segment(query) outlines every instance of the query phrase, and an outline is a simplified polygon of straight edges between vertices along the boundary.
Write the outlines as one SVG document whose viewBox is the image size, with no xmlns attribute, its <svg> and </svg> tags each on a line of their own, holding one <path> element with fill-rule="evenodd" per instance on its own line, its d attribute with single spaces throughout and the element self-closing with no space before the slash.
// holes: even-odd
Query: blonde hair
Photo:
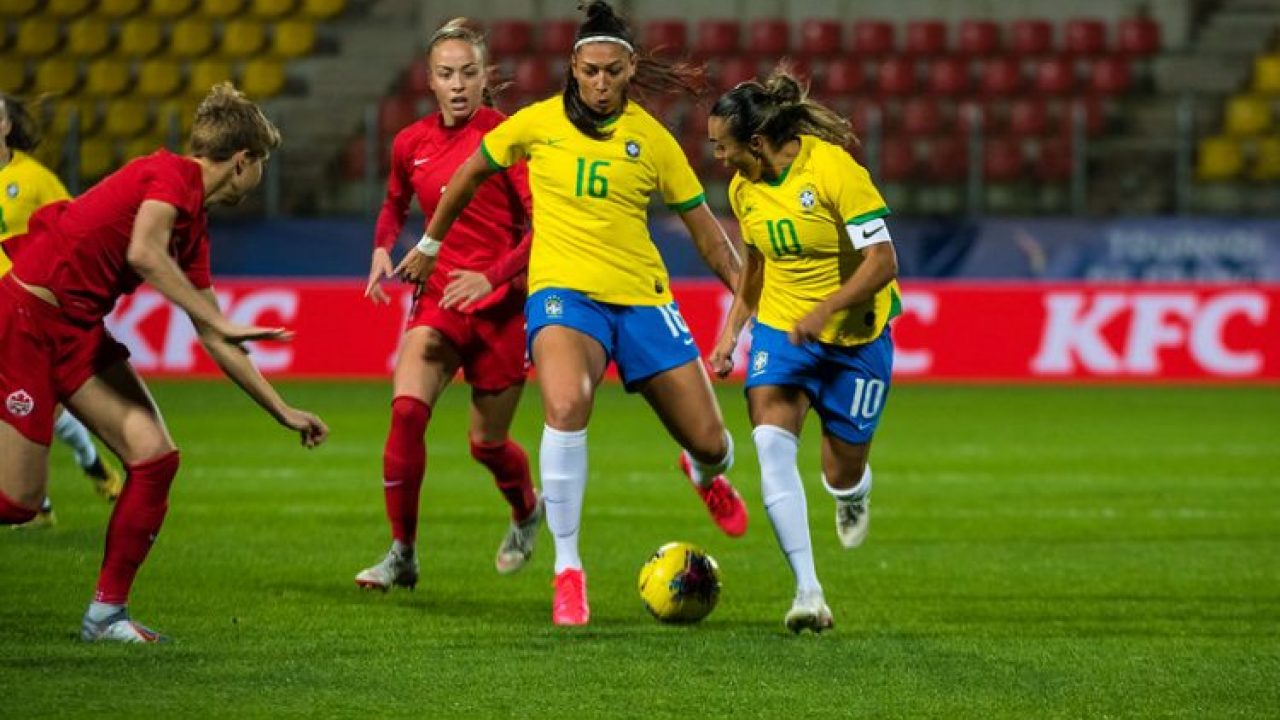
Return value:
<svg viewBox="0 0 1280 720">
<path fill-rule="evenodd" d="M 489 54 L 486 35 L 473 27 L 470 20 L 465 17 L 455 17 L 436 30 L 428 41 L 426 52 L 429 63 L 430 55 L 437 45 L 448 40 L 458 40 L 470 44 L 477 54 L 486 82 L 482 95 L 483 104 L 492 107 L 498 94 L 512 83 L 507 82 L 497 83 L 493 82 L 492 72 L 493 68 L 489 62 Z"/>
<path fill-rule="evenodd" d="M 712 108 L 711 115 L 725 119 L 731 136 L 745 144 L 753 135 L 761 135 L 776 147 L 803 134 L 816 136 L 825 141 L 844 147 L 856 145 L 858 141 L 848 120 L 832 110 L 808 97 L 808 88 L 797 80 L 786 65 L 779 65 L 764 83 L 750 81 L 742 83 L 720 97 Z"/>
<path fill-rule="evenodd" d="M 281 145 L 282 139 L 279 131 L 273 123 L 265 117 L 260 108 L 229 82 L 222 82 L 213 86 L 208 94 L 199 104 L 189 139 L 189 150 L 192 155 L 218 161 L 228 160 L 237 152 L 244 150 L 253 158 L 262 158 Z"/>
</svg>

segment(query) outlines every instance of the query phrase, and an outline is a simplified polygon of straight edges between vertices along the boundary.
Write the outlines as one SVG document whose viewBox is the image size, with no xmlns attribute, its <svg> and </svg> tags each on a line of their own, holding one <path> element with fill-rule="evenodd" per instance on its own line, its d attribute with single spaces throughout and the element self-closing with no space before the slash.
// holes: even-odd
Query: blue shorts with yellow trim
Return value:
<svg viewBox="0 0 1280 720">
<path fill-rule="evenodd" d="M 757 322 L 753 328 L 745 389 L 760 386 L 792 386 L 803 390 L 821 419 L 824 432 L 852 444 L 863 444 L 870 441 L 880 420 L 891 381 L 893 343 L 887 326 L 878 338 L 866 344 L 854 346 L 842 346 L 813 342 L 798 346 L 790 343 L 787 333 Z"/>
<path fill-rule="evenodd" d="M 526 334 L 529 356 L 533 357 L 534 340 L 541 329 L 554 325 L 572 328 L 593 338 L 602 346 L 608 359 L 614 362 L 628 392 L 634 392 L 638 383 L 657 374 L 683 365 L 699 358 L 699 351 L 689 330 L 675 303 L 656 306 L 617 305 L 595 301 L 583 293 L 569 289 L 547 288 L 531 294 L 525 304 Z"/>
</svg>

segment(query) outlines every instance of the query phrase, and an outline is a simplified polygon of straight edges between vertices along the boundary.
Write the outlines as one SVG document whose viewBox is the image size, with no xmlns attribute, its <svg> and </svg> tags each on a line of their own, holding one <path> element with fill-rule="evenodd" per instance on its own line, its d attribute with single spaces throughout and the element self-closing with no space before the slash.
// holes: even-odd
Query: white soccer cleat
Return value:
<svg viewBox="0 0 1280 720">
<path fill-rule="evenodd" d="M 869 496 L 854 500 L 847 500 L 837 499 L 836 504 L 835 518 L 837 535 L 842 546 L 847 549 L 856 548 L 863 543 L 869 532 Z"/>
<path fill-rule="evenodd" d="M 785 626 L 792 632 L 798 634 L 807 629 L 817 633 L 833 628 L 834 624 L 832 613 L 825 602 L 823 594 L 820 590 L 798 592 L 790 609 L 784 619 Z"/>
<path fill-rule="evenodd" d="M 498 549 L 495 561 L 497 572 L 504 575 L 513 573 L 521 569 L 533 555 L 537 534 L 544 516 L 544 501 L 539 497 L 533 513 L 521 523 L 512 522 Z"/>
<path fill-rule="evenodd" d="M 92 621 L 86 613 L 82 621 L 80 636 L 81 642 L 114 642 L 130 644 L 145 644 L 168 643 L 171 639 L 131 620 L 124 609 L 100 621 Z"/>
<path fill-rule="evenodd" d="M 416 556 L 406 557 L 391 549 L 380 563 L 363 570 L 355 576 L 355 584 L 361 588 L 378 590 L 385 592 L 394 586 L 412 589 L 416 586 L 419 575 L 419 564 Z"/>
</svg>

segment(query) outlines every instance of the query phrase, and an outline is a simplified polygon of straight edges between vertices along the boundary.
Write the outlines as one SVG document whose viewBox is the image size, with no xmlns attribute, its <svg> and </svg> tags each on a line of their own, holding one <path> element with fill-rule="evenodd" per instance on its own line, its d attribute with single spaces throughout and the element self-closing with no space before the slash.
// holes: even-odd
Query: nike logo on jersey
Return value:
<svg viewBox="0 0 1280 720">
<path fill-rule="evenodd" d="M 879 233 L 881 231 L 885 229 L 885 224 L 882 222 L 873 228 L 864 229 L 862 233 L 864 239 L 868 239 Z"/>
<path fill-rule="evenodd" d="M 545 141 L 548 146 L 554 147 L 561 142 L 566 138 L 549 138 Z"/>
<path fill-rule="evenodd" d="M 416 167 L 420 166 L 429 162 L 430 158 L 417 158 L 413 160 L 413 166 Z"/>
</svg>

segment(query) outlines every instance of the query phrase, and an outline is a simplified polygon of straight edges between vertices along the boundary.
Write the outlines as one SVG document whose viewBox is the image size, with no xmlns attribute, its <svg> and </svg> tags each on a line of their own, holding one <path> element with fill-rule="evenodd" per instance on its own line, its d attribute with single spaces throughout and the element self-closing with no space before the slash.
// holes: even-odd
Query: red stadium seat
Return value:
<svg viewBox="0 0 1280 720">
<path fill-rule="evenodd" d="M 644 27 L 643 41 L 646 47 L 662 55 L 675 56 L 686 54 L 688 47 L 687 25 L 684 20 L 676 19 L 662 19 L 648 22 Z"/>
<path fill-rule="evenodd" d="M 996 56 L 985 60 L 981 67 L 979 92 L 985 97 L 1003 97 L 1015 95 L 1021 91 L 1023 86 L 1022 64 L 1011 56 Z"/>
<path fill-rule="evenodd" d="M 869 20 L 859 20 L 853 24 L 853 49 L 855 54 L 866 57 L 879 57 L 891 54 L 895 49 L 895 35 L 893 25 L 887 21 Z"/>
<path fill-rule="evenodd" d="M 939 20 L 913 20 L 908 22 L 906 28 L 905 51 L 908 55 L 927 56 L 944 55 L 947 51 L 947 24 Z"/>
<path fill-rule="evenodd" d="M 942 136 L 932 140 L 925 154 L 925 179 L 931 183 L 950 184 L 965 180 L 968 172 L 968 147 L 967 140 L 955 137 Z"/>
<path fill-rule="evenodd" d="M 1041 19 L 1023 19 L 1014 21 L 1011 27 L 1010 52 L 1019 56 L 1042 56 L 1053 52 L 1053 27 L 1049 21 Z"/>
<path fill-rule="evenodd" d="M 1037 179 L 1046 183 L 1061 183 L 1070 180 L 1073 172 L 1073 157 L 1070 144 L 1063 140 L 1046 140 L 1040 146 L 1034 169 Z"/>
<path fill-rule="evenodd" d="M 716 87 L 722 93 L 730 90 L 740 83 L 751 80 L 758 79 L 758 65 L 755 57 L 743 56 L 733 56 L 720 62 L 716 75 Z"/>
<path fill-rule="evenodd" d="M 1090 72 L 1089 92 L 1105 96 L 1121 95 L 1129 91 L 1132 85 L 1132 78 L 1129 62 L 1124 57 L 1100 57 L 1093 62 Z"/>
<path fill-rule="evenodd" d="M 823 90 L 825 94 L 837 97 L 851 95 L 861 92 L 864 86 L 865 78 L 862 63 L 858 60 L 847 57 L 834 59 L 829 63 L 823 76 Z"/>
<path fill-rule="evenodd" d="M 347 180 L 356 180 L 363 179 L 367 165 L 366 160 L 366 143 L 363 135 L 359 135 L 347 142 L 343 149 L 340 164 L 340 171 L 343 178 Z"/>
<path fill-rule="evenodd" d="M 520 58 L 515 64 L 513 74 L 514 90 L 524 94 L 540 95 L 546 92 L 551 84 L 551 77 L 546 58 L 539 55 L 532 55 Z"/>
<path fill-rule="evenodd" d="M 543 52 L 560 55 L 566 55 L 572 52 L 576 37 L 578 25 L 574 20 L 549 20 L 541 23 L 538 41 L 538 49 Z"/>
<path fill-rule="evenodd" d="M 958 104 L 955 112 L 954 133 L 957 137 L 967 142 L 972 133 L 973 128 L 976 123 L 982 135 L 990 134 L 996 130 L 999 124 L 999 120 L 995 105 L 976 100 L 968 100 Z"/>
<path fill-rule="evenodd" d="M 1065 51 L 1070 54 L 1085 57 L 1093 57 L 1103 54 L 1106 50 L 1106 25 L 1100 20 L 1089 18 L 1077 18 L 1067 21 L 1065 28 Z"/>
<path fill-rule="evenodd" d="M 430 82 L 430 70 L 425 60 L 420 58 L 412 62 L 406 71 L 402 87 L 402 94 L 414 98 L 427 97 L 431 95 Z"/>
<path fill-rule="evenodd" d="M 842 33 L 842 25 L 838 20 L 828 19 L 809 18 L 801 22 L 799 54 L 807 56 L 822 57 L 837 55 L 843 50 Z"/>
<path fill-rule="evenodd" d="M 1145 57 L 1153 55 L 1160 50 L 1161 42 L 1161 34 L 1160 27 L 1152 18 L 1139 16 L 1122 19 L 1118 25 L 1117 49 L 1120 54 L 1135 57 Z"/>
<path fill-rule="evenodd" d="M 880 164 L 878 180 L 886 183 L 901 182 L 912 180 L 916 173 L 916 162 L 914 149 L 910 140 L 898 137 L 887 137 L 880 145 Z"/>
<path fill-rule="evenodd" d="M 1023 173 L 1023 159 L 1020 145 L 1015 141 L 1008 138 L 997 137 L 988 139 L 984 145 L 984 160 L 983 164 L 984 176 L 989 182 L 998 183 L 1011 182 L 1020 178 Z"/>
<path fill-rule="evenodd" d="M 417 119 L 416 103 L 413 99 L 396 96 L 392 96 L 383 99 L 379 106 L 378 123 L 378 129 L 382 138 L 390 138 Z"/>
<path fill-rule="evenodd" d="M 930 95 L 919 95 L 909 99 L 904 103 L 902 111 L 901 124 L 902 131 L 909 136 L 921 136 L 925 137 L 937 134 L 941 129 L 943 120 L 942 112 L 936 99 Z"/>
<path fill-rule="evenodd" d="M 1074 65 L 1069 58 L 1061 56 L 1043 58 L 1035 68 L 1033 87 L 1036 92 L 1048 95 L 1063 95 L 1068 94 L 1074 90 L 1076 85 L 1076 79 Z"/>
<path fill-rule="evenodd" d="M 531 51 L 533 34 L 532 25 L 529 21 L 514 19 L 499 19 L 492 22 L 488 29 L 487 35 L 489 48 L 496 57 L 501 58 L 525 53 Z"/>
<path fill-rule="evenodd" d="M 695 51 L 699 56 L 720 58 L 737 53 L 739 48 L 741 29 L 740 23 L 736 20 L 724 19 L 704 19 L 698 23 Z"/>
<path fill-rule="evenodd" d="M 880 65 L 877 72 L 877 85 L 880 93 L 889 96 L 901 96 L 908 95 L 914 92 L 916 88 L 916 66 L 914 61 L 908 58 L 898 57 L 893 57 L 884 60 Z"/>
<path fill-rule="evenodd" d="M 886 124 L 884 116 L 884 108 L 874 100 L 866 99 L 851 99 L 847 104 L 847 109 L 843 113 L 849 120 L 856 134 L 860 137 L 870 136 L 873 123 L 878 122 L 882 133 Z"/>
<path fill-rule="evenodd" d="M 960 54 L 973 57 L 984 57 L 998 53 L 1001 49 L 1001 33 L 999 25 L 995 21 L 985 20 L 964 20 L 959 24 L 957 49 Z"/>
<path fill-rule="evenodd" d="M 1074 134 L 1075 117 L 1077 113 L 1082 113 L 1085 132 L 1088 137 L 1096 137 L 1104 131 L 1106 124 L 1106 111 L 1102 99 L 1095 96 L 1080 96 L 1063 101 L 1058 108 L 1058 129 L 1061 137 L 1071 138 Z"/>
<path fill-rule="evenodd" d="M 790 37 L 791 29 L 788 21 L 781 18 L 760 18 L 751 21 L 748 26 L 747 33 L 747 45 L 746 50 L 760 57 L 776 57 L 788 54 L 790 50 Z"/>
<path fill-rule="evenodd" d="M 1047 104 L 1042 98 L 1032 97 L 1015 99 L 1010 105 L 1008 129 L 1011 134 L 1018 137 L 1038 137 L 1047 134 L 1049 127 L 1049 116 Z"/>
<path fill-rule="evenodd" d="M 956 96 L 969 92 L 970 80 L 968 64 L 963 58 L 955 56 L 947 56 L 935 58 L 929 66 L 928 87 L 929 92 L 947 96 Z"/>
</svg>

